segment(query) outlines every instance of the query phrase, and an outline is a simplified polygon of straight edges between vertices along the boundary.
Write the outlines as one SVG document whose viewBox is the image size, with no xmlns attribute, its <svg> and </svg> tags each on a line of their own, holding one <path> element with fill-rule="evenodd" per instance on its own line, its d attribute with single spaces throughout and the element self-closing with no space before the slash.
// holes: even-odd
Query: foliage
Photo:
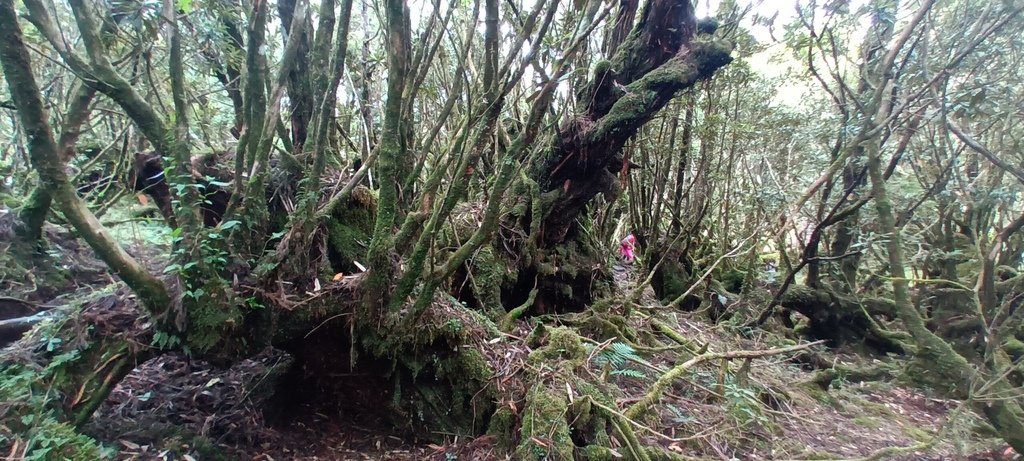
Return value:
<svg viewBox="0 0 1024 461">
<path fill-rule="evenodd" d="M 597 354 L 593 356 L 592 362 L 596 367 L 609 370 L 610 374 L 638 379 L 646 378 L 646 374 L 640 370 L 629 368 L 627 366 L 630 362 L 644 365 L 651 366 L 648 362 L 639 355 L 635 349 L 627 344 L 620 342 L 613 342 L 606 348 L 602 348 Z"/>
</svg>

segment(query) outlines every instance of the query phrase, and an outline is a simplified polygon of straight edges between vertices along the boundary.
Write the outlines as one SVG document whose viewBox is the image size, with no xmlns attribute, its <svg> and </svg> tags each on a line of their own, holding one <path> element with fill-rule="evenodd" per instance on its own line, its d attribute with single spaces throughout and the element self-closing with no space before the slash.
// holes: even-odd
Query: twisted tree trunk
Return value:
<svg viewBox="0 0 1024 461">
<path fill-rule="evenodd" d="M 551 197 L 550 206 L 546 207 L 542 227 L 541 247 L 552 247 L 572 236 L 573 223 L 591 200 L 601 192 L 614 199 L 619 193 L 616 177 L 622 166 L 622 149 L 627 140 L 673 99 L 678 92 L 712 76 L 715 71 L 731 62 L 731 45 L 697 34 L 697 23 L 691 2 L 671 0 L 653 0 L 645 5 L 640 21 L 622 44 L 611 60 L 598 63 L 593 78 L 578 102 L 586 109 L 563 126 L 548 154 L 534 166 L 534 176 L 546 198 Z M 714 31 L 714 25 L 702 25 L 702 31 Z"/>
<path fill-rule="evenodd" d="M 514 286 L 507 290 L 506 300 L 514 306 L 532 299 L 535 310 L 544 311 L 555 305 L 559 310 L 579 308 L 594 301 L 595 279 L 606 279 L 605 258 L 580 230 L 578 223 L 586 218 L 587 205 L 600 193 L 613 202 L 621 191 L 616 177 L 623 165 L 622 149 L 627 141 L 682 90 L 712 76 L 715 71 L 731 62 L 732 44 L 710 37 L 717 26 L 712 22 L 698 24 L 691 1 L 653 0 L 645 4 L 637 23 L 609 60 L 599 62 L 590 81 L 578 98 L 580 113 L 562 125 L 547 152 L 530 165 L 528 188 L 535 188 L 529 212 L 519 216 L 521 226 L 530 236 L 523 250 L 526 267 L 521 268 Z M 538 292 L 532 297 L 524 296 L 535 288 Z"/>
</svg>

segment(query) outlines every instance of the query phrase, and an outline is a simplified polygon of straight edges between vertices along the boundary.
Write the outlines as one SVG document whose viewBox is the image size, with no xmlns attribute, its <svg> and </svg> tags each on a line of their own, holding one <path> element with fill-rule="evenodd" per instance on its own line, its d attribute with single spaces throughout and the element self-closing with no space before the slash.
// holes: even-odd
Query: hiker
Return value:
<svg viewBox="0 0 1024 461">
<path fill-rule="evenodd" d="M 622 259 L 627 263 L 631 263 L 635 260 L 636 242 L 636 237 L 631 233 L 620 242 L 620 254 Z"/>
</svg>

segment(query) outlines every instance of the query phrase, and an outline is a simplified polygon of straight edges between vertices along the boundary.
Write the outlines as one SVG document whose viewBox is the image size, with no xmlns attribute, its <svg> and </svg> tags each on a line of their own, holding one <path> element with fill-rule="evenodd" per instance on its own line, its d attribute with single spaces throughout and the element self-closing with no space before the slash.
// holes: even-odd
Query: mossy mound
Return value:
<svg viewBox="0 0 1024 461">
<path fill-rule="evenodd" d="M 377 211 L 377 199 L 374 193 L 363 185 L 355 188 L 347 199 L 339 202 L 331 211 L 324 224 L 327 230 L 327 255 L 332 270 L 336 273 L 352 274 L 361 271 L 355 263 L 359 262 L 364 264 L 369 241 L 372 234 Z"/>
</svg>

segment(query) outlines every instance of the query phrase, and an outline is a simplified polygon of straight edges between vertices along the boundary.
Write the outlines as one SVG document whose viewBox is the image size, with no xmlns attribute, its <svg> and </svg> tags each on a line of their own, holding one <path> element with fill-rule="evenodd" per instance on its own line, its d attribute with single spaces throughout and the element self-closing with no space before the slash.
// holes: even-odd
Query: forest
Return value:
<svg viewBox="0 0 1024 461">
<path fill-rule="evenodd" d="M 903 459 L 1014 460 L 1024 448 L 1024 0 L 0 0 L 0 456 L 14 460 L 174 459 L 589 460 Z"/>
</svg>

